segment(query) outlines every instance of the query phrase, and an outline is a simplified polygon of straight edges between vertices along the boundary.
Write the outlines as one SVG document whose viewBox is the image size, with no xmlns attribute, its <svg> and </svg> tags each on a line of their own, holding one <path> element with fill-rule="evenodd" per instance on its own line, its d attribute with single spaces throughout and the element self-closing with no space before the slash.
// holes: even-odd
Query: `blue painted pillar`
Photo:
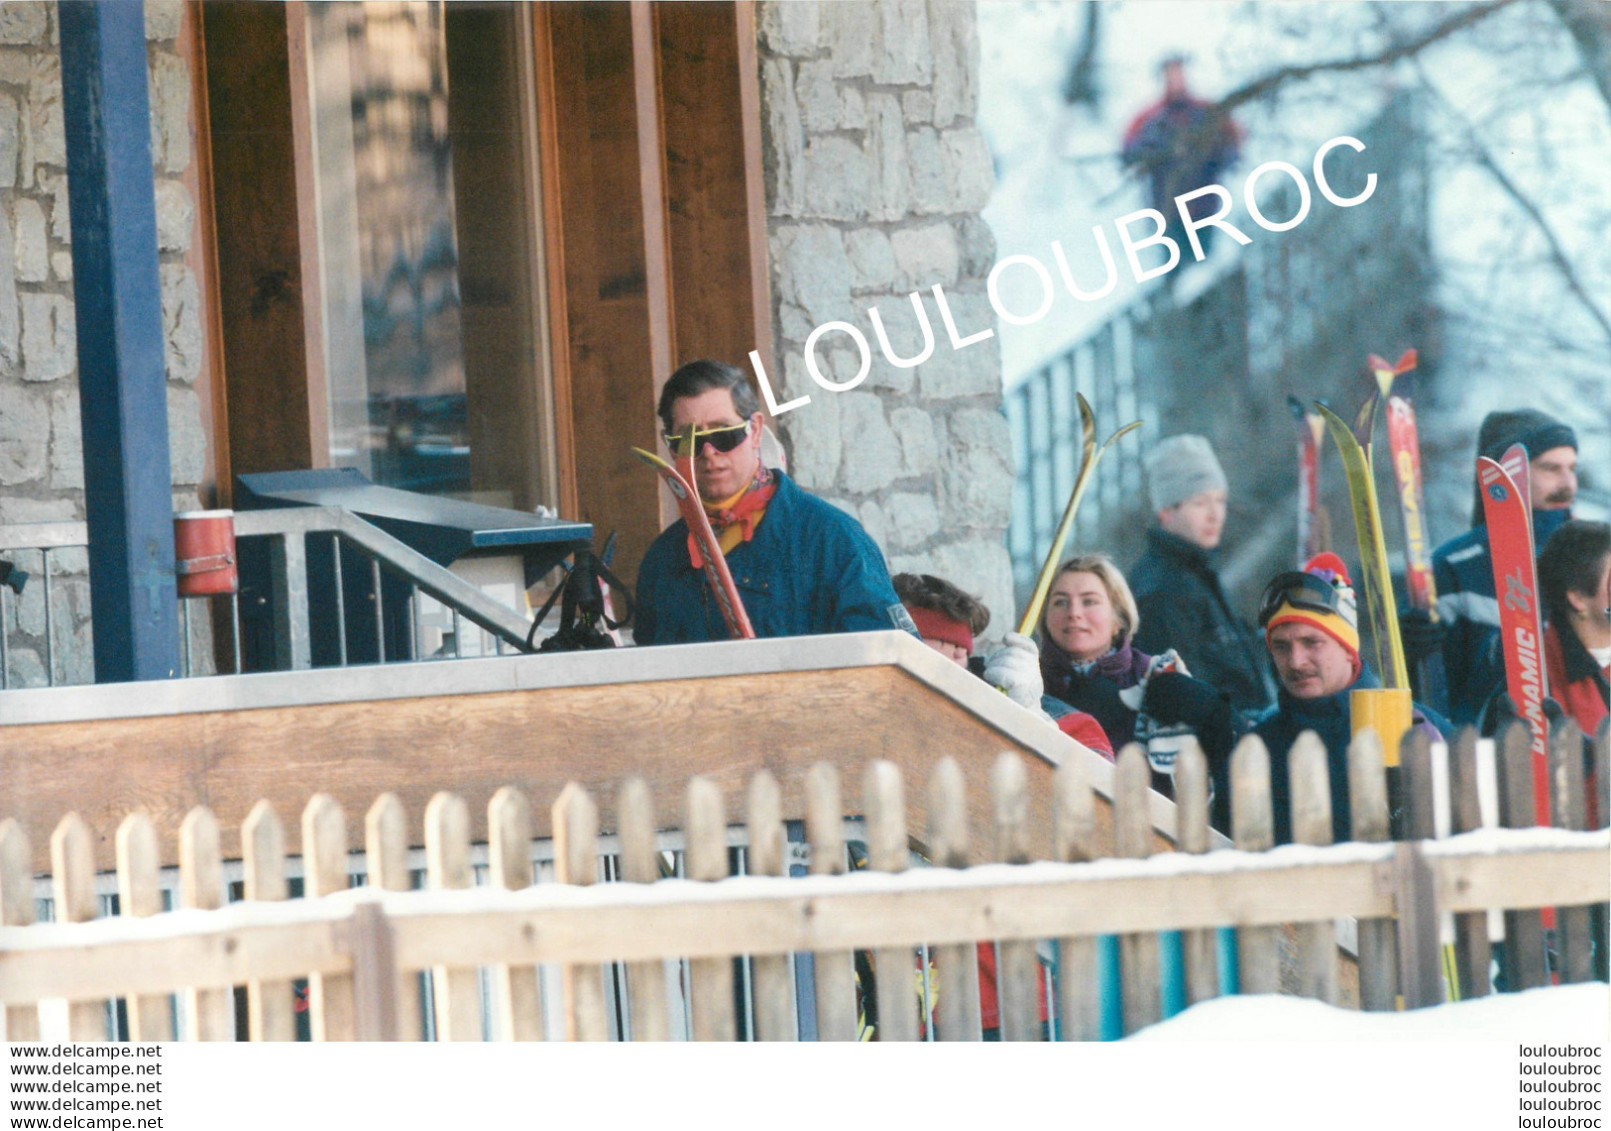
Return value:
<svg viewBox="0 0 1611 1131">
<path fill-rule="evenodd" d="M 116 0 L 61 0 L 59 7 L 63 115 L 65 124 L 96 681 L 107 682 L 176 677 L 180 668 L 164 362 L 143 4 Z"/>
</svg>

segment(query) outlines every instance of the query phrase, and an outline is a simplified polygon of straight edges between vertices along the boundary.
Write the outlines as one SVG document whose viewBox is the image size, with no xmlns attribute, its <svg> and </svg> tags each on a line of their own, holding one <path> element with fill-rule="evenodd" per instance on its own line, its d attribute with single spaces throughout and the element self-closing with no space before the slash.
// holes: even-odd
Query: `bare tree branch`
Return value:
<svg viewBox="0 0 1611 1131">
<path fill-rule="evenodd" d="M 1393 44 L 1378 53 L 1282 67 L 1270 72 L 1232 91 L 1219 101 L 1217 108 L 1225 114 L 1241 105 L 1264 96 L 1291 82 L 1304 80 L 1320 74 L 1349 72 L 1390 65 L 1401 60 L 1413 57 L 1431 45 L 1480 22 L 1518 0 L 1489 0 L 1464 8 L 1412 37 Z"/>
<path fill-rule="evenodd" d="M 1577 43 L 1585 68 L 1608 106 L 1611 106 L 1611 9 L 1601 0 L 1547 0 L 1549 7 L 1553 10 Z"/>
<path fill-rule="evenodd" d="M 1424 87 L 1440 108 L 1460 129 L 1471 155 L 1532 222 L 1544 239 L 1550 260 L 1559 272 L 1568 289 L 1599 327 L 1611 346 L 1611 320 L 1591 297 L 1574 268 L 1553 228 L 1536 204 L 1508 175 L 1482 141 L 1470 123 L 1433 85 L 1423 71 L 1420 76 Z"/>
</svg>

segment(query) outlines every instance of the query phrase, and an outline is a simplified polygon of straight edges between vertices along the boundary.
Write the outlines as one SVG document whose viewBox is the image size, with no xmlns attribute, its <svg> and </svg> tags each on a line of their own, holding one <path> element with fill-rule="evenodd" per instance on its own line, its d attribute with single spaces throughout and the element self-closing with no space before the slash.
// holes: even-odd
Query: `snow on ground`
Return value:
<svg viewBox="0 0 1611 1131">
<path fill-rule="evenodd" d="M 1507 1041 L 1606 1044 L 1611 1015 L 1611 989 L 1604 982 L 1544 988 L 1397 1013 L 1366 1013 L 1327 1005 L 1313 1000 L 1273 995 L 1228 997 L 1205 1002 L 1129 1038 L 1133 1042 L 1172 1042 L 1235 1041 L 1278 1042 Z"/>
</svg>

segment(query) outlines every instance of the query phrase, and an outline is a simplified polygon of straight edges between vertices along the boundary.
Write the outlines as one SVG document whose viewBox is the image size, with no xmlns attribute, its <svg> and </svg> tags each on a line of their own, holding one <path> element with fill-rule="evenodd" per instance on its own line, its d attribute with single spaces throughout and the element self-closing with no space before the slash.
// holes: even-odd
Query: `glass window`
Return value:
<svg viewBox="0 0 1611 1131">
<path fill-rule="evenodd" d="M 331 464 L 359 468 L 376 483 L 526 509 L 554 501 L 550 397 L 542 347 L 535 163 L 532 159 L 529 33 L 521 5 L 372 0 L 308 5 L 309 70 Z"/>
</svg>

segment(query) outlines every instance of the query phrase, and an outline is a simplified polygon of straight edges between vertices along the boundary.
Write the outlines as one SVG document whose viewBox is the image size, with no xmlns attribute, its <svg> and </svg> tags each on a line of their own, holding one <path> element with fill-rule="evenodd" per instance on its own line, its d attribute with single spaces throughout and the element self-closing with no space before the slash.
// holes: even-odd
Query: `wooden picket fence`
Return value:
<svg viewBox="0 0 1611 1131">
<path fill-rule="evenodd" d="M 352 889 L 344 812 L 323 794 L 302 812 L 304 897 L 289 901 L 284 826 L 263 802 L 242 825 L 244 901 L 226 904 L 218 822 L 201 807 L 180 827 L 177 910 L 163 911 L 157 838 L 146 815 L 130 814 L 116 831 L 118 915 L 99 919 L 90 831 L 76 814 L 64 817 L 51 839 L 53 922 L 37 923 L 30 848 L 15 821 L 0 822 L 0 995 L 8 1039 L 80 1039 L 107 1039 L 110 999 L 124 1002 L 129 1039 L 195 1039 L 234 1039 L 240 986 L 251 1040 L 293 1039 L 297 980 L 304 979 L 312 1039 L 669 1039 L 680 1016 L 695 1040 L 796 1039 L 800 1002 L 792 956 L 812 955 L 811 1003 L 819 1039 L 856 1040 L 859 1008 L 852 952 L 871 951 L 879 1039 L 908 1041 L 929 1033 L 915 985 L 914 948 L 927 950 L 938 981 L 939 1039 L 979 1039 L 977 940 L 996 941 L 1003 1037 L 1039 1039 L 1037 942 L 1055 942 L 1052 1010 L 1061 1040 L 1096 1040 L 1101 1030 L 1100 937 L 1118 935 L 1124 1031 L 1161 1020 L 1159 931 L 1180 931 L 1185 997 L 1192 1004 L 1220 994 L 1216 929 L 1233 927 L 1240 993 L 1291 991 L 1336 1002 L 1340 967 L 1357 961 L 1361 1007 L 1380 1010 L 1438 1004 L 1453 981 L 1464 998 L 1490 993 L 1487 910 L 1504 910 L 1504 988 L 1516 990 L 1549 982 L 1540 908 L 1555 907 L 1556 977 L 1565 982 L 1592 979 L 1608 896 L 1607 730 L 1596 735 L 1597 830 L 1587 830 L 1582 736 L 1569 724 L 1551 738 L 1550 784 L 1557 829 L 1533 829 L 1533 773 L 1526 725 L 1517 723 L 1496 744 L 1502 823 L 1518 831 L 1478 831 L 1477 740 L 1467 731 L 1447 750 L 1452 839 L 1434 840 L 1434 748 L 1412 735 L 1402 749 L 1403 840 L 1389 841 L 1388 778 L 1380 745 L 1367 731 L 1349 749 L 1354 844 L 1332 847 L 1325 748 L 1308 734 L 1290 752 L 1294 846 L 1273 850 L 1268 753 L 1256 737 L 1241 742 L 1231 764 L 1234 851 L 1212 847 L 1207 765 L 1194 747 L 1177 762 L 1177 852 L 1153 856 L 1146 754 L 1128 746 L 1116 764 L 1112 843 L 1099 843 L 1096 798 L 1083 763 L 1067 763 L 1053 777 L 1054 861 L 1029 862 L 1029 794 L 1022 762 L 1004 753 L 991 774 L 994 842 L 981 853 L 969 844 L 963 774 L 944 758 L 926 783 L 926 829 L 907 829 L 903 780 L 891 763 L 872 761 L 848 820 L 836 769 L 819 763 L 803 773 L 811 876 L 789 878 L 780 785 L 768 771 L 755 774 L 745 799 L 743 836 L 731 836 L 726 800 L 708 778 L 689 781 L 681 823 L 682 877 L 664 879 L 666 838 L 641 778 L 622 783 L 607 883 L 602 883 L 597 803 L 574 784 L 553 801 L 553 883 L 534 883 L 531 805 L 517 789 L 501 789 L 490 802 L 486 885 L 474 887 L 468 809 L 455 795 L 437 794 L 416 839 L 395 796 L 382 795 L 365 815 L 367 886 Z M 1455 915 L 1457 977 L 1439 940 L 1439 915 Z M 410 845 L 424 841 L 426 890 L 411 890 Z M 1357 920 L 1355 955 L 1339 951 L 1335 920 Z M 850 869 L 846 827 L 861 836 L 866 869 Z M 728 876 L 733 842 L 745 842 L 745 876 Z M 735 957 L 745 958 L 746 1004 L 735 1004 Z M 934 867 L 910 868 L 914 843 Z"/>
</svg>

